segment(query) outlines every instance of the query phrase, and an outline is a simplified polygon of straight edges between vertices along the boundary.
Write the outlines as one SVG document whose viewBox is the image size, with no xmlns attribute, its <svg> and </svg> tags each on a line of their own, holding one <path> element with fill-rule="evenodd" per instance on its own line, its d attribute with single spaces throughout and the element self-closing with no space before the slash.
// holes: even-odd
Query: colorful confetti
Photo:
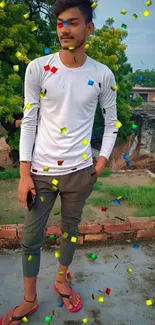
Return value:
<svg viewBox="0 0 155 325">
<path fill-rule="evenodd" d="M 122 123 L 119 121 L 118 120 L 115 124 L 115 125 L 118 129 L 122 127 Z"/>
<path fill-rule="evenodd" d="M 64 304 L 63 301 L 60 301 L 58 305 L 58 307 L 62 308 Z"/>
<path fill-rule="evenodd" d="M 148 7 L 152 5 L 152 0 L 148 0 L 150 1 L 146 1 L 146 6 L 148 6 Z"/>
<path fill-rule="evenodd" d="M 69 46 L 69 50 L 74 50 L 75 48 L 75 46 L 71 45 Z"/>
<path fill-rule="evenodd" d="M 51 50 L 48 48 L 44 48 L 44 54 L 47 55 L 51 53 Z"/>
<path fill-rule="evenodd" d="M 25 105 L 26 109 L 28 109 L 28 110 L 32 108 L 32 105 L 28 103 L 28 104 Z"/>
<path fill-rule="evenodd" d="M 28 19 L 30 16 L 30 14 L 28 13 L 23 15 L 25 19 Z"/>
<path fill-rule="evenodd" d="M 101 209 L 101 211 L 106 212 L 108 208 L 106 206 L 102 206 Z"/>
<path fill-rule="evenodd" d="M 92 295 L 92 300 L 96 299 L 95 298 L 94 292 Z"/>
<path fill-rule="evenodd" d="M 128 160 L 129 156 L 128 154 L 124 154 L 123 158 L 126 160 Z"/>
<path fill-rule="evenodd" d="M 43 168 L 43 171 L 47 171 L 48 172 L 50 168 L 46 166 Z M 54 185 L 55 185 L 55 184 L 54 183 Z"/>
<path fill-rule="evenodd" d="M 137 14 L 133 14 L 132 16 L 135 20 L 136 18 L 137 20 L 138 16 Z"/>
<path fill-rule="evenodd" d="M 93 253 L 92 252 L 89 256 L 93 261 L 97 259 L 97 254 Z"/>
<path fill-rule="evenodd" d="M 97 2 L 95 2 L 90 6 L 94 9 L 98 6 Z"/>
<path fill-rule="evenodd" d="M 43 203 L 45 201 L 45 197 L 43 196 L 41 196 L 40 199 Z"/>
<path fill-rule="evenodd" d="M 38 28 L 37 26 L 33 26 L 31 29 L 32 32 L 36 31 Z"/>
<path fill-rule="evenodd" d="M 104 303 L 104 297 L 102 296 L 98 296 L 98 300 L 97 298 L 98 302 L 102 303 L 103 301 Z"/>
<path fill-rule="evenodd" d="M 19 65 L 13 65 L 13 68 L 14 72 L 19 72 Z"/>
<path fill-rule="evenodd" d="M 139 245 L 138 244 L 134 244 L 133 247 L 134 249 L 138 249 L 139 247 Z"/>
<path fill-rule="evenodd" d="M 70 272 L 68 273 L 67 274 L 67 278 L 70 279 L 72 278 L 72 276 Z"/>
<path fill-rule="evenodd" d="M 88 323 L 89 319 L 88 318 L 84 318 L 83 321 L 83 323 L 86 323 L 84 324 Z"/>
<path fill-rule="evenodd" d="M 1 1 L 3 2 L 0 2 L 0 6 L 3 10 L 6 5 L 5 1 Z"/>
<path fill-rule="evenodd" d="M 61 271 L 59 273 L 60 276 L 64 275 L 64 273 L 65 272 Z"/>
<path fill-rule="evenodd" d="M 153 304 L 153 300 L 146 300 L 146 305 L 148 306 L 152 306 Z"/>
<path fill-rule="evenodd" d="M 89 142 L 87 139 L 83 139 L 82 142 L 83 145 L 87 145 Z"/>
<path fill-rule="evenodd" d="M 58 251 L 55 252 L 55 257 L 58 258 L 60 257 L 60 252 Z"/>
<path fill-rule="evenodd" d="M 93 86 L 94 82 L 95 81 L 89 80 L 88 83 L 88 85 Z"/>
<path fill-rule="evenodd" d="M 108 287 L 105 292 L 106 294 L 110 295 L 111 291 L 110 287 L 109 289 Z"/>
<path fill-rule="evenodd" d="M 56 235 L 52 234 L 54 235 L 50 235 L 50 239 L 53 240 L 57 239 L 56 238 Z"/>
<path fill-rule="evenodd" d="M 53 185 L 57 186 L 59 182 L 58 180 L 54 179 L 53 178 L 52 183 Z"/>
<path fill-rule="evenodd" d="M 88 157 L 88 153 L 87 155 L 86 153 L 82 155 L 83 159 L 87 159 Z"/>
<path fill-rule="evenodd" d="M 24 322 L 28 322 L 28 319 L 25 317 L 23 317 L 22 320 Z"/>
<path fill-rule="evenodd" d="M 90 45 L 88 44 L 85 45 L 85 50 L 88 50 L 90 47 Z"/>
<path fill-rule="evenodd" d="M 66 239 L 67 239 L 69 235 L 68 233 L 64 232 L 65 233 L 61 236 Z"/>
<path fill-rule="evenodd" d="M 123 9 L 123 11 L 122 9 L 120 13 L 124 15 L 128 12 L 127 11 Z"/>
<path fill-rule="evenodd" d="M 123 24 L 122 23 L 121 28 L 126 29 L 127 29 L 127 25 Z"/>
<path fill-rule="evenodd" d="M 50 323 L 52 321 L 52 317 L 48 316 L 46 316 L 44 320 L 46 323 Z"/>
<path fill-rule="evenodd" d="M 28 260 L 29 262 L 33 260 L 33 256 L 31 254 L 28 258 Z"/>
<path fill-rule="evenodd" d="M 76 243 L 77 242 L 77 238 L 75 237 L 71 237 L 71 242 Z"/>
<path fill-rule="evenodd" d="M 131 268 L 127 268 L 127 272 L 130 274 L 133 272 Z"/>
<path fill-rule="evenodd" d="M 67 128 L 65 127 L 61 129 L 59 130 L 61 130 L 61 134 L 63 134 L 67 132 Z"/>
<path fill-rule="evenodd" d="M 55 74 L 58 70 L 57 68 L 53 66 L 51 70 L 51 72 Z"/>
<path fill-rule="evenodd" d="M 147 10 L 146 9 L 143 13 L 144 17 L 149 17 L 150 16 L 150 12 Z"/>
</svg>

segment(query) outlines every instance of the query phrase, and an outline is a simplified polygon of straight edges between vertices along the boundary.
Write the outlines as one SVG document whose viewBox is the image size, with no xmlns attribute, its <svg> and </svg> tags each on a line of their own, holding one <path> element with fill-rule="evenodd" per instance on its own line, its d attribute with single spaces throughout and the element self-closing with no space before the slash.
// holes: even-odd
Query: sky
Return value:
<svg viewBox="0 0 155 325">
<path fill-rule="evenodd" d="M 98 6 L 96 9 L 96 19 L 94 20 L 95 26 L 98 29 L 102 28 L 107 18 L 111 18 L 113 17 L 115 21 L 114 26 L 116 28 L 121 28 L 122 23 L 127 25 L 128 37 L 123 41 L 127 46 L 126 55 L 127 53 L 128 61 L 132 65 L 133 71 L 140 69 L 144 70 L 147 69 L 155 69 L 155 0 L 152 0 L 152 5 L 148 7 L 146 5 L 146 0 L 98 0 Z M 150 17 L 144 17 L 143 12 L 144 10 L 148 10 L 150 13 Z M 127 10 L 127 14 L 125 15 L 120 14 L 120 11 L 123 9 Z M 133 19 L 132 16 L 135 12 L 138 15 L 138 19 Z"/>
</svg>

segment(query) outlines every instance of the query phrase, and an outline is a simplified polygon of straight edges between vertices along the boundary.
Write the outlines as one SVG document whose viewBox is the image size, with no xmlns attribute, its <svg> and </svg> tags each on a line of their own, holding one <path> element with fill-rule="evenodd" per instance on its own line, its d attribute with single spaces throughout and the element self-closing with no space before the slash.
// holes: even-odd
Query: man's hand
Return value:
<svg viewBox="0 0 155 325">
<path fill-rule="evenodd" d="M 107 163 L 107 159 L 105 157 L 101 156 L 99 156 L 96 164 L 95 167 L 98 177 L 99 177 L 101 173 L 102 173 L 105 168 Z"/>
<path fill-rule="evenodd" d="M 22 121 L 20 120 L 16 120 L 15 123 L 15 127 L 18 128 L 19 128 L 22 123 Z"/>
</svg>

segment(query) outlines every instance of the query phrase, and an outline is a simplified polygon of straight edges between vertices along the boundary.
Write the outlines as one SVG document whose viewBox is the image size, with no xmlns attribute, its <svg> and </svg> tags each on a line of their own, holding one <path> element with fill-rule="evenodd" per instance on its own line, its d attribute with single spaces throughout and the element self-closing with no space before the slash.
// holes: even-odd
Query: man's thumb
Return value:
<svg viewBox="0 0 155 325">
<path fill-rule="evenodd" d="M 32 194 L 35 196 L 36 196 L 36 191 L 34 185 L 35 184 L 32 184 L 31 189 Z"/>
</svg>

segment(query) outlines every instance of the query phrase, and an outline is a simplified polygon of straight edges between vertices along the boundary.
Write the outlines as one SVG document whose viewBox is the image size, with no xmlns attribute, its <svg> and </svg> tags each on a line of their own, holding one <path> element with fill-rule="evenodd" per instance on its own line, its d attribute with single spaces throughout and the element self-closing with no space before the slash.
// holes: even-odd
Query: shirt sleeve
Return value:
<svg viewBox="0 0 155 325">
<path fill-rule="evenodd" d="M 39 96 L 41 88 L 41 77 L 38 59 L 36 59 L 29 63 L 27 67 L 25 76 L 24 91 L 24 115 L 22 120 L 20 138 L 20 144 L 19 151 L 20 161 L 31 161 L 32 159 L 32 153 L 34 145 L 36 132 L 37 128 L 38 118 L 38 113 L 40 106 L 40 96 Z"/>
<path fill-rule="evenodd" d="M 104 76 L 102 85 L 101 86 L 101 91 L 99 97 L 99 101 L 101 109 L 104 119 L 105 122 L 104 127 L 104 131 L 102 143 L 101 148 L 99 155 L 99 156 L 103 156 L 108 159 L 109 159 L 110 156 L 115 144 L 117 136 L 118 130 L 118 128 L 114 125 L 117 121 L 116 100 L 117 96 L 117 92 L 111 89 L 112 86 L 116 85 L 116 83 L 114 75 L 111 70 L 108 70 L 108 73 Z"/>
</svg>

